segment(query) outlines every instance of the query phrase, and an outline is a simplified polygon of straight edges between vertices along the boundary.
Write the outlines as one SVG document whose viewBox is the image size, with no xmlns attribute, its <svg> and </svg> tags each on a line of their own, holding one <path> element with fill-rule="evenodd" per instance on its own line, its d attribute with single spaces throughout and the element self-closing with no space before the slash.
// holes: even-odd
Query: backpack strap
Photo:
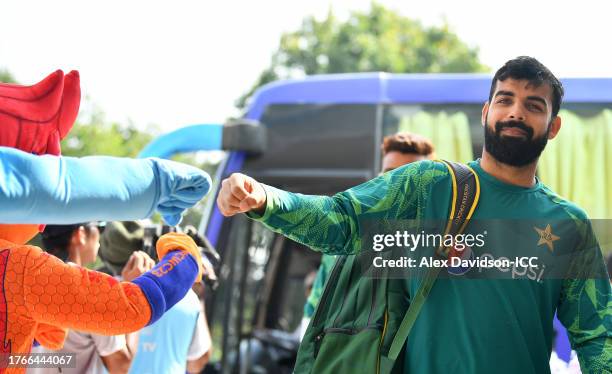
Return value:
<svg viewBox="0 0 612 374">
<path fill-rule="evenodd" d="M 480 192 L 480 186 L 478 176 L 468 165 L 442 160 L 449 171 L 452 181 L 452 194 L 450 214 L 445 233 L 455 235 L 463 232 L 478 203 Z M 423 305 L 437 278 L 441 267 L 430 267 L 411 303 L 394 337 L 384 364 L 387 369 L 381 372 L 389 372 L 398 356 L 416 320 Z M 436 256 L 446 258 L 449 250 L 441 246 L 436 253 Z"/>
</svg>

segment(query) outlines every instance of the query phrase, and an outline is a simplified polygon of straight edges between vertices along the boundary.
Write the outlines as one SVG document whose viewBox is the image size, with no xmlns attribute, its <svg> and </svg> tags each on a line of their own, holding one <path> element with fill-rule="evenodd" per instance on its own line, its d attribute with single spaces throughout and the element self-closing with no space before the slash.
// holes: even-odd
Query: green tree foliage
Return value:
<svg viewBox="0 0 612 374">
<path fill-rule="evenodd" d="M 152 127 L 148 128 L 144 131 L 138 129 L 134 124 L 130 123 L 124 125 L 114 122 L 109 122 L 105 120 L 104 115 L 100 110 L 94 110 L 91 115 L 84 119 L 80 116 L 68 135 L 62 142 L 62 155 L 78 157 L 93 155 L 106 155 L 122 157 L 136 157 L 141 150 L 150 142 L 159 131 L 156 127 Z"/>
<path fill-rule="evenodd" d="M 254 86 L 235 103 L 239 107 L 244 107 L 247 100 L 259 86 L 272 81 L 302 75 L 337 73 L 382 71 L 393 73 L 423 73 L 478 72 L 487 71 L 486 67 L 479 62 L 478 49 L 470 47 L 460 40 L 447 24 L 440 27 L 425 27 L 418 21 L 402 16 L 379 4 L 373 3 L 369 12 L 352 12 L 346 21 L 339 21 L 330 10 L 325 20 L 319 21 L 312 16 L 304 19 L 302 26 L 299 30 L 282 35 L 279 48 L 272 58 L 271 65 L 261 73 Z"/>
<path fill-rule="evenodd" d="M 4 69 L 0 69 L 0 82 L 7 83 L 17 83 L 15 79 L 11 73 L 8 70 Z"/>
</svg>

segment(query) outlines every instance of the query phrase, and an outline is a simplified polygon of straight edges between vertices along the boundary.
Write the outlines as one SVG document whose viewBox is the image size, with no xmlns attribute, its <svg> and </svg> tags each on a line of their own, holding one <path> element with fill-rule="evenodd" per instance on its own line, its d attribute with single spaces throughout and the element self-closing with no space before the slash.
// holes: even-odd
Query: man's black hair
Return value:
<svg viewBox="0 0 612 374">
<path fill-rule="evenodd" d="M 563 87 L 560 81 L 554 76 L 550 70 L 533 57 L 524 56 L 520 56 L 516 58 L 508 61 L 495 73 L 495 75 L 492 80 L 489 97 L 489 102 L 492 100 L 498 81 L 503 81 L 509 78 L 517 80 L 526 80 L 535 87 L 539 87 L 543 83 L 547 84 L 551 87 L 552 93 L 552 118 L 556 117 L 559 111 L 564 93 Z"/>
<path fill-rule="evenodd" d="M 89 234 L 91 230 L 91 223 L 77 223 L 79 224 L 57 225 L 47 225 L 44 231 L 41 235 L 43 246 L 46 252 L 50 253 L 66 262 L 69 254 L 68 250 L 71 238 L 74 232 L 81 227 L 84 227 L 86 233 Z"/>
</svg>

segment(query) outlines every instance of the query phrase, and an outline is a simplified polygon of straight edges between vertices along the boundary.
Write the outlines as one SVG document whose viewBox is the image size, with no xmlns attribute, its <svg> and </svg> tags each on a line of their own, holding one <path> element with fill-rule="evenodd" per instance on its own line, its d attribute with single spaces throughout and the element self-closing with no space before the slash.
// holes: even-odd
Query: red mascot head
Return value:
<svg viewBox="0 0 612 374">
<path fill-rule="evenodd" d="M 45 154 L 60 155 L 60 142 L 67 134 L 72 127 L 78 113 L 81 98 L 79 76 L 78 71 L 73 71 L 64 76 L 63 71 L 59 70 L 50 75 L 40 82 L 31 86 L 24 86 L 0 83 L 0 146 L 16 148 L 29 153 L 40 155 Z M 39 231 L 40 225 L 12 225 L 0 224 L 0 238 L 19 244 L 23 244 L 30 240 Z"/>
</svg>

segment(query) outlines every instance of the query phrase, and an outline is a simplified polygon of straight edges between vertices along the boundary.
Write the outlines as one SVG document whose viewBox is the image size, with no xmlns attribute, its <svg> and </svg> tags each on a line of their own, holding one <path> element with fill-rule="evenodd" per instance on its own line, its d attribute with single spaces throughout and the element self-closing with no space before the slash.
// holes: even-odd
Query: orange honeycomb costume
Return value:
<svg viewBox="0 0 612 374">
<path fill-rule="evenodd" d="M 39 230 L 39 225 L 0 225 L 0 341 L 0 373 L 24 373 L 24 367 L 7 367 L 8 356 L 12 354 L 26 354 L 30 352 L 34 339 L 50 349 L 61 348 L 68 328 L 108 335 L 115 335 L 136 331 L 155 321 L 176 302 L 180 300 L 196 280 L 201 280 L 201 260 L 199 250 L 191 238 L 182 234 L 167 234 L 158 240 L 157 249 L 160 262 L 155 268 L 130 282 L 120 282 L 108 275 L 67 264 L 36 247 L 25 245 Z M 37 85 L 28 87 L 0 84 L 0 146 L 11 146 L 34 154 L 59 153 L 59 141 L 68 131 L 75 119 L 80 99 L 80 91 L 76 72 L 64 76 L 59 70 Z M 23 109 L 7 117 L 5 107 Z"/>
</svg>

